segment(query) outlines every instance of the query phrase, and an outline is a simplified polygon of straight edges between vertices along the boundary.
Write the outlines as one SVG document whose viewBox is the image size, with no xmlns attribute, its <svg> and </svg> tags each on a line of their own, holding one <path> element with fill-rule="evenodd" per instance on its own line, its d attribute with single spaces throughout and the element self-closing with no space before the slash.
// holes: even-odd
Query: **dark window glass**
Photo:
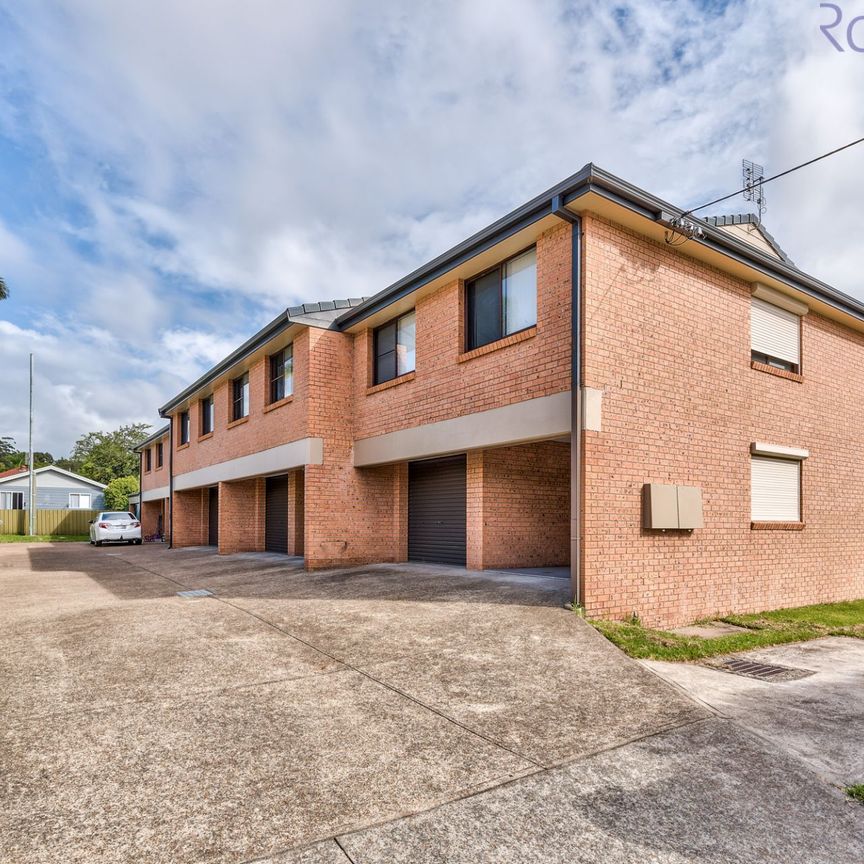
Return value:
<svg viewBox="0 0 864 864">
<path fill-rule="evenodd" d="M 248 373 L 244 373 L 241 377 L 233 380 L 232 385 L 232 421 L 238 420 L 249 415 L 249 380 Z"/>
<path fill-rule="evenodd" d="M 270 357 L 270 404 L 275 403 L 293 394 L 293 345 L 290 345 Z"/>
<path fill-rule="evenodd" d="M 536 249 L 530 249 L 466 284 L 466 349 L 471 350 L 536 325 Z"/>
<path fill-rule="evenodd" d="M 160 442 L 156 444 L 156 464 L 157 468 L 161 468 L 163 465 L 164 454 L 163 453 L 163 444 Z"/>
<path fill-rule="evenodd" d="M 179 415 L 180 435 L 180 445 L 189 443 L 190 437 L 190 428 L 189 415 L 188 411 L 184 411 Z"/>
<path fill-rule="evenodd" d="M 766 354 L 756 351 L 751 351 L 751 360 L 760 363 L 771 366 L 775 368 L 795 373 L 799 371 L 798 365 L 786 360 L 782 360 Z"/>
<path fill-rule="evenodd" d="M 151 471 L 152 465 L 152 456 L 151 449 L 147 448 L 145 451 L 145 471 Z"/>
<path fill-rule="evenodd" d="M 467 345 L 468 350 L 484 345 L 502 338 L 503 332 L 501 293 L 501 272 L 500 268 L 469 283 L 467 287 L 468 340 Z"/>
<path fill-rule="evenodd" d="M 201 416 L 201 434 L 205 435 L 213 432 L 215 427 L 215 408 L 214 397 L 211 395 L 202 400 L 200 404 Z"/>
<path fill-rule="evenodd" d="M 414 310 L 376 329 L 374 336 L 374 384 L 382 383 L 415 370 L 416 318 Z"/>
</svg>

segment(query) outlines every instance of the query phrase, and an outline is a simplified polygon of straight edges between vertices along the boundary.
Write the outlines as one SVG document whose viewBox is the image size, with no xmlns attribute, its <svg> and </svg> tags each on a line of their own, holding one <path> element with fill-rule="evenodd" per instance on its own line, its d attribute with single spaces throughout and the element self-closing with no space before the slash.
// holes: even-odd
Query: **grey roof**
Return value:
<svg viewBox="0 0 864 864">
<path fill-rule="evenodd" d="M 91 485 L 100 489 L 105 489 L 106 485 L 92 479 L 52 464 L 41 468 L 35 469 L 34 474 L 39 475 L 46 472 L 54 472 L 77 480 L 83 483 Z M 1 478 L 0 483 L 5 483 L 12 480 L 19 480 L 29 478 L 30 473 L 28 469 L 24 471 Z"/>
<path fill-rule="evenodd" d="M 248 340 L 158 410 L 163 417 L 176 406 L 211 381 L 251 354 L 293 324 L 315 327 L 322 329 L 337 329 L 336 324 L 338 317 L 354 307 L 362 304 L 368 298 L 350 298 L 304 304 L 287 308 Z"/>
<path fill-rule="evenodd" d="M 137 447 L 133 448 L 135 452 L 141 452 L 145 447 L 169 433 L 170 429 L 170 424 L 167 424 L 143 440 Z"/>
<path fill-rule="evenodd" d="M 730 214 L 718 216 L 710 216 L 702 217 L 705 222 L 719 228 L 738 225 L 755 225 L 766 241 L 782 260 L 791 266 L 795 266 L 784 250 L 780 246 L 764 225 L 762 221 L 756 214 L 748 213 L 744 214 Z"/>
<path fill-rule="evenodd" d="M 588 163 L 579 171 L 375 295 L 361 305 L 342 314 L 336 323 L 340 329 L 346 329 L 358 323 L 524 228 L 556 212 L 582 196 L 591 193 L 661 225 L 669 225 L 670 219 L 685 216 L 703 229 L 703 237 L 691 241 L 739 262 L 804 294 L 815 298 L 864 323 L 864 303 L 801 271 L 784 255 L 779 259 L 684 209 L 673 205 L 592 163 Z"/>
<path fill-rule="evenodd" d="M 256 350 L 292 323 L 338 330 L 345 330 L 387 307 L 475 256 L 548 216 L 559 215 L 569 219 L 573 214 L 565 209 L 568 204 L 589 193 L 661 225 L 669 225 L 672 219 L 685 216 L 703 229 L 702 236 L 691 241 L 739 262 L 764 275 L 831 306 L 864 323 L 864 303 L 797 269 L 772 238 L 768 241 L 779 255 L 779 259 L 724 230 L 711 219 L 704 219 L 671 204 L 589 162 L 582 169 L 371 297 L 304 305 L 289 308 L 189 387 L 160 409 L 163 416 L 207 383 Z M 760 226 L 767 240 L 771 236 Z"/>
<path fill-rule="evenodd" d="M 298 306 L 288 307 L 286 314 L 291 323 L 295 323 L 327 329 L 332 329 L 335 322 L 343 312 L 360 305 L 370 298 L 353 298 L 307 303 Z"/>
</svg>

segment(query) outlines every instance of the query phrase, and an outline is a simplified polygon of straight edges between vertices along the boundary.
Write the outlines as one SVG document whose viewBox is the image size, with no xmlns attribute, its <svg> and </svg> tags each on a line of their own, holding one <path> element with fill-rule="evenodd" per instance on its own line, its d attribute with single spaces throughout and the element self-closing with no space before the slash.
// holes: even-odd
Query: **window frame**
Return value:
<svg viewBox="0 0 864 864">
<path fill-rule="evenodd" d="M 758 525 L 787 524 L 803 524 L 803 459 L 784 456 L 779 454 L 751 453 L 750 458 L 751 463 L 750 512 L 751 524 Z M 782 518 L 776 517 L 768 518 L 756 516 L 753 511 L 754 499 L 753 467 L 755 459 L 761 462 L 771 461 L 796 467 L 797 485 L 796 518 Z"/>
<path fill-rule="evenodd" d="M 803 335 L 803 315 L 762 296 L 754 295 L 750 296 L 750 355 L 751 363 L 756 363 L 800 376 L 802 369 Z M 759 308 L 758 304 L 771 307 L 795 318 L 798 362 L 786 359 L 754 348 L 753 308 Z"/>
<path fill-rule="evenodd" d="M 210 394 L 199 401 L 200 425 L 200 435 L 203 436 L 211 434 L 215 431 L 215 405 L 214 394 Z"/>
<path fill-rule="evenodd" d="M 293 342 L 268 357 L 268 404 L 271 405 L 281 401 L 293 395 L 294 369 Z M 286 366 L 290 366 L 290 372 L 286 373 Z"/>
<path fill-rule="evenodd" d="M 163 442 L 157 442 L 155 446 L 156 454 L 156 468 L 159 469 L 163 467 L 164 463 L 164 449 Z"/>
<path fill-rule="evenodd" d="M 231 423 L 239 421 L 248 417 L 250 412 L 249 372 L 247 371 L 231 380 Z M 238 414 L 238 405 L 241 413 Z"/>
<path fill-rule="evenodd" d="M 144 470 L 146 474 L 152 471 L 152 455 L 151 448 L 149 447 L 144 450 Z"/>
<path fill-rule="evenodd" d="M 74 492 L 70 492 L 67 499 L 68 509 L 92 509 L 92 493 Z M 81 506 L 80 501 L 83 497 L 87 499 L 87 506 Z M 73 506 L 72 501 L 73 498 L 78 498 L 79 502 L 78 506 Z"/>
<path fill-rule="evenodd" d="M 373 330 L 372 345 L 372 381 L 374 386 L 392 381 L 416 371 L 416 307 L 393 318 Z M 410 368 L 399 371 L 400 324 L 409 317 L 413 317 L 414 323 L 414 361 Z M 392 328 L 394 329 L 394 348 L 383 353 L 379 349 L 379 343 L 383 333 Z M 382 359 L 392 354 L 393 360 L 392 375 L 382 369 Z"/>
<path fill-rule="evenodd" d="M 178 433 L 178 446 L 184 446 L 190 444 L 191 433 L 190 418 L 188 409 L 178 414 L 179 435 Z"/>
<path fill-rule="evenodd" d="M 464 283 L 464 340 L 463 351 L 469 352 L 529 330 L 537 325 L 537 303 L 539 296 L 537 284 L 537 245 L 534 243 L 468 279 Z M 517 329 L 507 332 L 506 327 L 506 266 L 530 252 L 534 252 L 534 285 L 535 313 L 533 322 Z M 497 335 L 493 338 L 483 341 L 475 341 L 475 331 L 474 320 L 476 315 L 475 308 L 477 301 L 474 291 L 478 282 L 496 272 L 498 273 L 497 299 L 498 320 L 497 325 Z"/>
<path fill-rule="evenodd" d="M 0 509 L 19 510 L 24 510 L 24 492 L 18 491 L 0 490 L 0 499 L 4 502 L 3 506 L 0 506 Z M 15 505 L 17 501 L 18 506 Z"/>
</svg>

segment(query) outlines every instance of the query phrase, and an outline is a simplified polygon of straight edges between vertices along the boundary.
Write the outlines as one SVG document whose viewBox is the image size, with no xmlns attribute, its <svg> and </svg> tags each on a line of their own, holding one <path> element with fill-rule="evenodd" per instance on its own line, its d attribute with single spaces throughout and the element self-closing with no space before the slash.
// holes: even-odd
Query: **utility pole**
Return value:
<svg viewBox="0 0 864 864">
<path fill-rule="evenodd" d="M 33 537 L 36 532 L 36 483 L 34 465 L 33 434 L 33 389 L 34 355 L 30 353 L 29 419 L 29 454 L 28 458 L 29 474 L 29 496 L 28 519 L 28 534 Z"/>
</svg>

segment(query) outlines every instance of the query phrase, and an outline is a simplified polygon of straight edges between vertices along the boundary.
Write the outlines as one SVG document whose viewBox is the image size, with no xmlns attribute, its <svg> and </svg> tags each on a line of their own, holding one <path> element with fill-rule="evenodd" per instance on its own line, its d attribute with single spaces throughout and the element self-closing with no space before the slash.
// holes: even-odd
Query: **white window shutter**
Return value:
<svg viewBox="0 0 864 864">
<path fill-rule="evenodd" d="M 751 297 L 751 350 L 800 366 L 800 317 L 796 314 L 781 308 L 758 298 Z"/>
<path fill-rule="evenodd" d="M 780 459 L 765 457 L 751 456 L 751 521 L 788 522 L 800 522 L 800 489 L 801 463 L 797 460 Z"/>
</svg>

